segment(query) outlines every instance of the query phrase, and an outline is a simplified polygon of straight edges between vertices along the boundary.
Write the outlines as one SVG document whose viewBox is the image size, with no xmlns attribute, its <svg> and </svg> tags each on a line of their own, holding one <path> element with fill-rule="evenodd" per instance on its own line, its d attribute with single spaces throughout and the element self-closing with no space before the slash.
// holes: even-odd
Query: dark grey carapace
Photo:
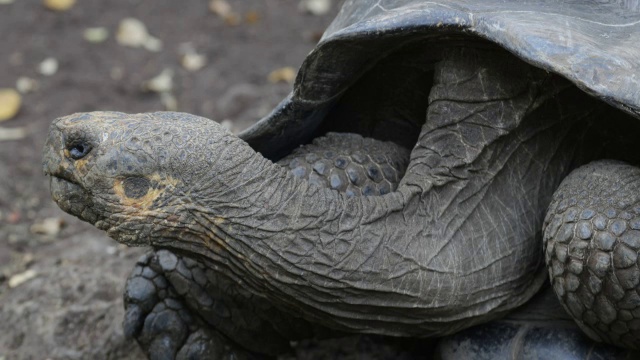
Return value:
<svg viewBox="0 0 640 360">
<path fill-rule="evenodd" d="M 291 341 L 340 332 L 439 338 L 435 353 L 442 358 L 634 358 L 640 339 L 640 172 L 640 95 L 640 15 L 629 1 L 475 1 L 349 0 L 302 66 L 293 91 L 270 115 L 237 137 L 210 120 L 183 113 L 126 114 L 106 112 L 71 115 L 54 122 L 45 150 L 45 172 L 51 176 L 52 195 L 64 210 L 94 224 L 121 243 L 152 246 L 152 252 L 140 259 L 127 283 L 125 333 L 137 339 L 150 358 L 250 356 L 252 352 L 276 355 L 290 350 Z"/>
</svg>

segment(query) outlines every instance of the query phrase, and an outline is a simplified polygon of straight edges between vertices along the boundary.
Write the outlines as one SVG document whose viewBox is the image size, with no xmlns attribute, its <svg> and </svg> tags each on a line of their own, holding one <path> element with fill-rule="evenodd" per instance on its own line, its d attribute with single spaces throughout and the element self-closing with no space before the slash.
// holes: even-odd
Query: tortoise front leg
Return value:
<svg viewBox="0 0 640 360">
<path fill-rule="evenodd" d="M 162 268 L 159 264 L 157 253 L 152 251 L 142 256 L 137 262 L 127 281 L 124 295 L 125 309 L 125 318 L 123 324 L 125 335 L 131 338 L 135 338 L 148 357 L 153 360 L 168 359 L 223 358 L 248 358 L 250 355 L 217 332 L 186 307 L 178 294 L 169 282 Z"/>
<path fill-rule="evenodd" d="M 135 338 L 151 359 L 195 358 L 256 358 L 261 354 L 276 355 L 290 350 L 289 341 L 312 336 L 309 326 L 305 321 L 284 313 L 272 306 L 270 302 L 247 291 L 240 285 L 218 271 L 214 267 L 166 250 L 155 250 L 141 257 L 128 280 L 124 296 L 126 311 L 124 325 L 126 335 Z"/>
<path fill-rule="evenodd" d="M 640 351 L 640 169 L 619 161 L 603 160 L 586 165 L 572 172 L 563 182 L 555 193 L 546 218 L 544 236 L 546 259 L 553 287 L 561 302 L 583 330 L 593 339 Z"/>
</svg>

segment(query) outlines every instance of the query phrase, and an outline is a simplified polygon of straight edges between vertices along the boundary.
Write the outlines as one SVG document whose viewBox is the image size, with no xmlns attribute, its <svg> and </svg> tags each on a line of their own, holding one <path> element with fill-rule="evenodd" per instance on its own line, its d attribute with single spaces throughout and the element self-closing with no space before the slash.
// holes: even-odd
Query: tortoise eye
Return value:
<svg viewBox="0 0 640 360">
<path fill-rule="evenodd" d="M 80 141 L 82 142 L 75 142 L 71 144 L 67 147 L 69 154 L 72 159 L 76 160 L 80 159 L 84 157 L 90 152 L 91 148 L 91 146 L 87 143 Z"/>
</svg>

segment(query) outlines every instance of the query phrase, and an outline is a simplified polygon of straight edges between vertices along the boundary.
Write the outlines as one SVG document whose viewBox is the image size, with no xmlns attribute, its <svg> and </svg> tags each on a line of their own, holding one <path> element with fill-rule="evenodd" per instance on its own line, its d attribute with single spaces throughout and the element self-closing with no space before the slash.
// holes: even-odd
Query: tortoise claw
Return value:
<svg viewBox="0 0 640 360">
<path fill-rule="evenodd" d="M 123 323 L 124 332 L 127 337 L 134 338 L 148 355 L 150 359 L 174 359 L 176 354 L 187 338 L 191 328 L 197 327 L 193 318 L 189 315 L 188 311 L 177 298 L 174 290 L 170 287 L 163 274 L 156 271 L 151 268 L 152 255 L 146 254 L 139 259 L 126 284 L 124 296 L 125 306 L 125 315 Z"/>
<path fill-rule="evenodd" d="M 123 325 L 125 336 L 129 338 L 134 338 L 139 335 L 146 317 L 159 301 L 159 294 L 166 295 L 167 289 L 167 282 L 148 266 L 151 258 L 150 254 L 146 254 L 139 258 L 125 285 L 124 299 L 125 307 L 125 315 Z"/>
<path fill-rule="evenodd" d="M 145 315 L 139 306 L 135 304 L 131 304 L 126 308 L 123 324 L 123 328 L 125 337 L 129 338 L 133 338 L 139 334 L 143 324 L 144 324 Z"/>
<path fill-rule="evenodd" d="M 190 334 L 185 343 L 177 354 L 176 359 L 181 360 L 214 359 L 232 359 L 236 360 L 243 359 L 258 359 L 262 357 L 248 352 L 240 351 L 229 347 L 226 340 L 220 335 L 206 329 L 202 328 Z"/>
<path fill-rule="evenodd" d="M 137 339 L 143 348 L 147 348 L 150 359 L 165 359 L 167 354 L 172 354 L 171 359 L 173 359 L 178 350 L 184 343 L 189 334 L 189 326 L 188 322 L 189 318 L 185 319 L 180 315 L 180 308 L 176 308 L 182 305 L 173 299 L 169 298 L 155 306 L 151 313 L 147 315 L 140 335 Z"/>
<path fill-rule="evenodd" d="M 147 353 L 150 360 L 172 360 L 176 359 L 175 355 L 177 351 L 177 346 L 171 336 L 167 335 L 153 339 L 148 349 Z"/>
</svg>

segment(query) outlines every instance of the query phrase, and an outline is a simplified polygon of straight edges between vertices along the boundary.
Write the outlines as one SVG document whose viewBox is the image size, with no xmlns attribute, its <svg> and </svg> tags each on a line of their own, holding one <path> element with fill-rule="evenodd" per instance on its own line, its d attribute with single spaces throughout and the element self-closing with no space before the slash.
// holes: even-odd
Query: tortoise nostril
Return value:
<svg viewBox="0 0 640 360">
<path fill-rule="evenodd" d="M 69 154 L 72 159 L 77 160 L 82 158 L 88 154 L 89 153 L 91 149 L 90 145 L 87 144 L 82 142 L 72 143 L 68 148 Z"/>
</svg>

